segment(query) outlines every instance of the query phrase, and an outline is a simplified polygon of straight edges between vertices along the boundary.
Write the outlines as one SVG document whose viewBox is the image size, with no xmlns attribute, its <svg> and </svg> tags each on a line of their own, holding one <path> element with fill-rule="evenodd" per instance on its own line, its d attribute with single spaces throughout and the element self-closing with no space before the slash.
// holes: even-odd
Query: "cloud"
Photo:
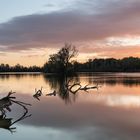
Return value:
<svg viewBox="0 0 140 140">
<path fill-rule="evenodd" d="M 126 1 L 116 0 L 113 1 L 109 0 L 102 0 L 99 2 L 95 1 L 87 1 L 78 1 L 80 2 L 74 5 L 80 8 L 76 9 L 77 8 L 71 9 L 59 11 L 46 14 L 38 14 L 16 17 L 9 21 L 5 23 L 0 24 L 0 45 L 9 46 L 3 51 L 27 50 L 25 49 L 52 47 L 59 47 L 56 45 L 66 42 L 79 42 L 86 41 L 84 42 L 95 41 L 100 41 L 113 36 L 113 37 L 129 35 L 133 35 L 138 36 L 140 33 L 139 27 L 140 19 L 139 17 L 140 1 L 136 0 L 132 1 L 130 0 Z M 96 6 L 95 10 L 92 9 Z"/>
<path fill-rule="evenodd" d="M 49 3 L 51 4 L 46 4 L 43 6 L 48 7 L 54 7 L 54 4 Z"/>
<path fill-rule="evenodd" d="M 0 52 L 0 56 L 6 56 L 6 53 Z"/>
</svg>

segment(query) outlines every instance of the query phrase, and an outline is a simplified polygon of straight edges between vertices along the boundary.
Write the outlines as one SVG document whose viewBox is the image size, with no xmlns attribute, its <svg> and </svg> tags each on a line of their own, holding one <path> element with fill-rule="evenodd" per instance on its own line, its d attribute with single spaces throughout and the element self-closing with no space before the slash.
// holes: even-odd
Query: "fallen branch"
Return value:
<svg viewBox="0 0 140 140">
<path fill-rule="evenodd" d="M 26 118 L 31 116 L 31 113 L 30 115 L 26 115 L 28 114 L 28 109 L 26 108 L 27 104 L 29 106 L 31 106 L 31 104 L 29 104 L 19 101 L 13 100 L 17 98 L 13 96 L 10 96 L 16 92 L 11 92 L 13 91 L 9 92 L 7 96 L 1 99 L 0 100 L 0 110 L 2 114 L 0 117 L 0 123 L 1 121 L 0 126 L 0 127 L 8 130 L 12 133 L 13 133 L 16 128 L 17 127 L 13 127 L 11 128 L 12 125 Z M 11 111 L 10 107 L 13 103 L 18 105 L 22 107 L 24 110 L 25 111 L 23 115 L 19 118 L 13 122 L 12 123 L 12 118 L 6 118 L 6 110 Z"/>
<path fill-rule="evenodd" d="M 45 95 L 48 96 L 56 96 L 56 94 L 57 94 L 55 90 L 51 93 Z"/>
<path fill-rule="evenodd" d="M 68 85 L 69 88 L 68 89 L 70 92 L 74 94 L 78 92 L 79 90 L 83 90 L 87 92 L 88 90 L 93 89 L 98 89 L 99 88 L 98 83 L 96 86 L 92 86 L 86 85 L 83 87 L 82 86 L 80 83 L 75 83 L 72 85 Z M 77 86 L 79 86 L 79 87 L 75 89 L 77 90 L 72 90 Z"/>
<path fill-rule="evenodd" d="M 35 88 L 35 94 L 32 96 L 35 98 L 39 100 L 40 100 L 39 97 L 44 94 L 42 92 L 42 86 L 41 89 L 37 90 Z"/>
<path fill-rule="evenodd" d="M 87 85 L 85 86 L 80 88 L 79 90 L 83 90 L 86 91 L 92 89 L 98 89 L 99 88 L 98 84 L 97 86 L 91 86 Z"/>
</svg>

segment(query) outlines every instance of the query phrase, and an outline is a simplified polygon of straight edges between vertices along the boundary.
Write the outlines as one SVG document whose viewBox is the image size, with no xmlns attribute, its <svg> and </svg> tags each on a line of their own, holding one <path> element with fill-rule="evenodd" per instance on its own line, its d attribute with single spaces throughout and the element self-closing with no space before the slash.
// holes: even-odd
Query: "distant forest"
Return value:
<svg viewBox="0 0 140 140">
<path fill-rule="evenodd" d="M 42 68 L 37 66 L 34 66 L 26 67 L 19 64 L 18 64 L 14 66 L 9 66 L 9 64 L 1 64 L 0 67 L 0 72 L 42 72 Z"/>
<path fill-rule="evenodd" d="M 95 59 L 93 60 L 91 59 L 87 62 L 83 64 L 77 63 L 78 62 L 74 63 L 74 65 L 75 71 L 80 72 L 87 72 L 85 71 L 90 72 L 140 72 L 140 58 L 134 57 L 125 57 L 127 58 L 119 59 L 110 58 L 104 59 Z"/>
<path fill-rule="evenodd" d="M 140 72 L 140 58 L 130 57 L 126 57 L 128 58 L 118 59 L 111 58 L 103 59 L 91 59 L 89 60 L 85 63 L 80 63 L 75 61 L 71 63 L 71 67 L 73 72 Z M 18 64 L 15 66 L 10 66 L 7 64 L 1 64 L 0 67 L 0 72 L 37 72 L 54 73 L 59 73 L 59 71 L 54 71 L 56 70 L 54 67 L 54 70 L 50 69 L 50 65 L 48 65 L 47 62 L 44 66 L 40 67 L 36 66 L 32 66 L 28 67 L 22 66 Z"/>
</svg>

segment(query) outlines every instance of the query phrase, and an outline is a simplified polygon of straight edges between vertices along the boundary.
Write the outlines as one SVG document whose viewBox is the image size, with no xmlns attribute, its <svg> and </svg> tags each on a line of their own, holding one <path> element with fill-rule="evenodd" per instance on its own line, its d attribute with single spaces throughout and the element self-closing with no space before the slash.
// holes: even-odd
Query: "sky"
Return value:
<svg viewBox="0 0 140 140">
<path fill-rule="evenodd" d="M 140 23 L 140 0 L 129 0 L 125 1 L 121 0 L 26 0 L 22 1 L 16 0 L 0 0 L 0 63 L 7 63 L 11 65 L 15 65 L 19 63 L 26 66 L 32 65 L 36 65 L 41 66 L 48 60 L 50 54 L 56 53 L 59 49 L 63 47 L 65 43 L 69 43 L 75 45 L 79 53 L 76 59 L 81 62 L 87 61 L 88 59 L 101 58 L 109 58 L 111 57 L 119 59 L 120 58 L 132 56 L 136 57 L 140 57 L 140 29 L 139 31 Z"/>
</svg>

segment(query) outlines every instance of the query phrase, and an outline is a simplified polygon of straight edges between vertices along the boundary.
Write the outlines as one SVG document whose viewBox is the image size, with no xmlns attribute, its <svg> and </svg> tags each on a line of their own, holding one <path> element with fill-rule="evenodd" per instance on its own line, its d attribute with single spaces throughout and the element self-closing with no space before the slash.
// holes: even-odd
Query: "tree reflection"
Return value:
<svg viewBox="0 0 140 140">
<path fill-rule="evenodd" d="M 54 92 L 46 94 L 46 96 L 54 96 L 58 95 L 61 99 L 65 101 L 66 104 L 71 104 L 69 103 L 75 102 L 77 96 L 76 94 L 72 94 L 68 88 L 67 89 L 67 84 L 70 78 L 72 82 L 73 81 L 77 81 L 78 83 L 79 79 L 77 76 L 73 77 L 64 77 L 60 76 L 48 75 L 44 75 L 44 78 L 47 83 L 49 83 L 49 85 L 53 91 Z"/>
<path fill-rule="evenodd" d="M 66 104 L 68 104 L 76 101 L 76 99 L 78 95 L 77 93 L 80 91 L 84 91 L 86 92 L 91 89 L 98 89 L 99 86 L 98 85 L 94 86 L 85 85 L 81 85 L 80 80 L 78 76 L 72 77 L 66 77 L 50 75 L 44 75 L 44 78 L 49 85 L 53 91 L 54 92 L 46 94 L 46 96 L 54 96 L 58 95 L 60 98 L 64 100 Z"/>
<path fill-rule="evenodd" d="M 101 85 L 107 85 L 111 86 L 122 85 L 126 87 L 133 87 L 140 86 L 140 77 L 138 73 L 113 73 L 109 72 L 111 73 L 80 73 L 79 76 L 82 77 L 87 77 L 86 80 L 87 78 L 86 82 L 92 85 L 93 84 L 95 84 L 96 86 L 97 83 Z"/>
<path fill-rule="evenodd" d="M 2 128 L 8 130 L 12 133 L 15 132 L 16 128 L 17 127 L 12 127 L 14 124 L 26 118 L 31 116 L 31 114 L 28 114 L 28 110 L 26 106 L 29 105 L 29 106 L 31 105 L 20 101 L 15 100 L 13 100 L 17 98 L 13 96 L 10 96 L 15 93 L 11 91 L 12 92 L 9 92 L 7 96 L 6 96 L 1 99 L 0 100 L 0 109 L 1 113 L 0 118 L 0 128 Z M 12 111 L 10 107 L 13 105 L 11 104 L 15 104 L 18 105 L 23 108 L 23 113 L 18 119 L 14 120 L 14 118 L 7 118 L 7 111 L 10 112 Z"/>
</svg>

